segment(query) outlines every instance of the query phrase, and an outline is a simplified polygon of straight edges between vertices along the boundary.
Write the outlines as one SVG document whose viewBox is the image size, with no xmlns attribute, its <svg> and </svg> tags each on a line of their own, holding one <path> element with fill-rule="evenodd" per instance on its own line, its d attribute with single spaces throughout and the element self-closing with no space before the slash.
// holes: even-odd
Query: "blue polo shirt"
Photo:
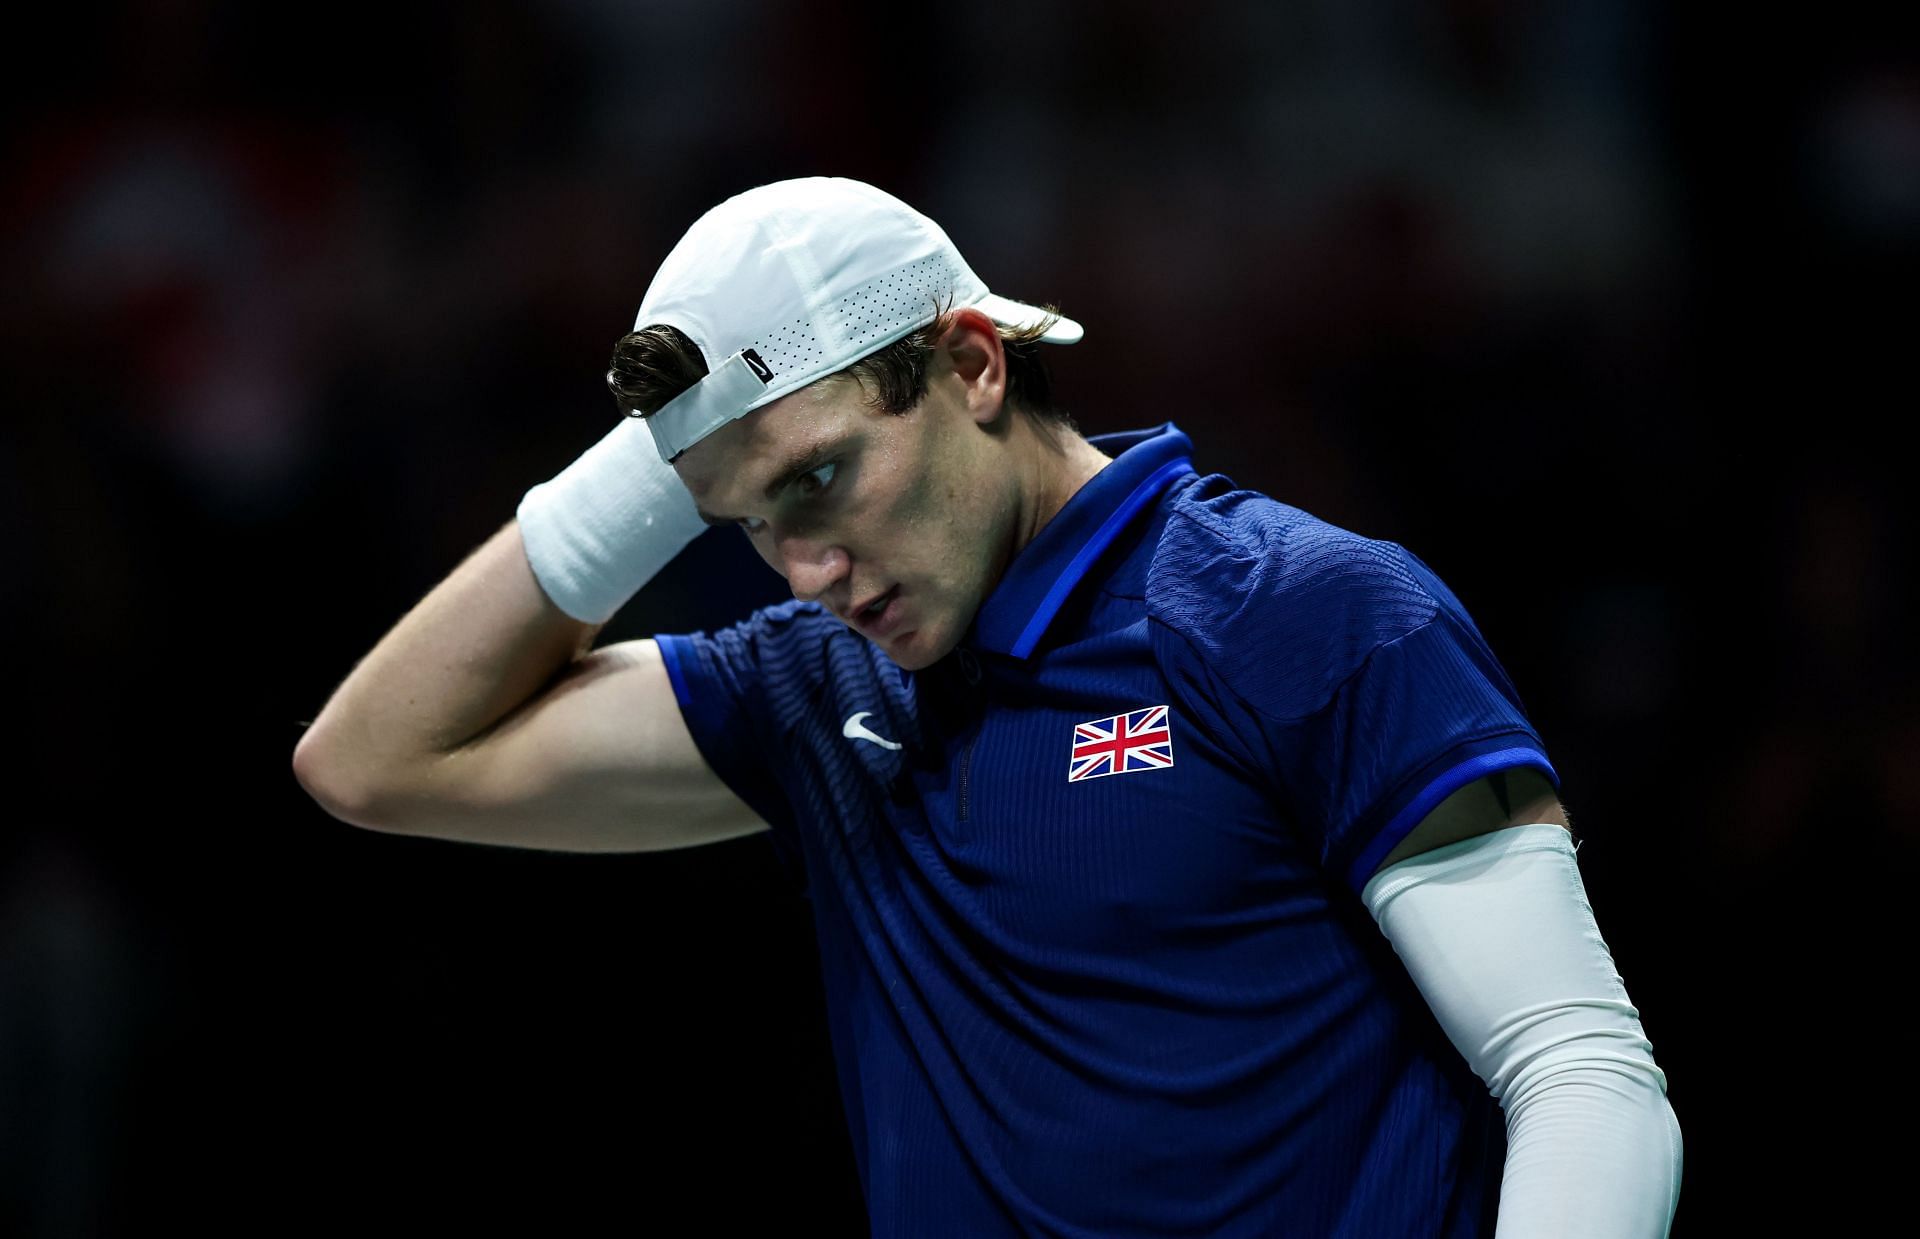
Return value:
<svg viewBox="0 0 1920 1239">
<path fill-rule="evenodd" d="M 911 674 L 815 603 L 772 605 L 727 630 L 658 638 L 692 738 L 716 773 L 763 818 L 815 914 L 831 1040 L 874 1236 L 1490 1236 L 1507 1147 L 1502 1112 L 1456 1051 L 1358 896 L 1379 861 L 1451 791 L 1494 770 L 1528 764 L 1560 784 L 1517 692 L 1460 602 L 1417 555 L 1191 468 L 1189 438 L 1171 424 L 1092 440 L 1112 459 L 1013 560 L 952 655 Z"/>
</svg>

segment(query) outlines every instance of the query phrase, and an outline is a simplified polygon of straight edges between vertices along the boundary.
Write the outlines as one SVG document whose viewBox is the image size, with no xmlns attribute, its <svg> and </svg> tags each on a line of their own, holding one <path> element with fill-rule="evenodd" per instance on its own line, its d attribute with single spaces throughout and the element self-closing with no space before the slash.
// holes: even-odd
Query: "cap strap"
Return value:
<svg viewBox="0 0 1920 1239">
<path fill-rule="evenodd" d="M 670 463 L 684 451 L 725 424 L 745 414 L 771 381 L 772 372 L 753 349 L 744 349 L 727 358 L 720 366 L 647 418 L 661 458 Z"/>
</svg>

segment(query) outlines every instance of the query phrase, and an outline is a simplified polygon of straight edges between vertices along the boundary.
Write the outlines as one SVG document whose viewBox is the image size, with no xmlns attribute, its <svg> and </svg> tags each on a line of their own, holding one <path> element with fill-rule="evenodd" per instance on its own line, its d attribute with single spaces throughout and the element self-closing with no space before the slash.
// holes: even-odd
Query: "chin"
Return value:
<svg viewBox="0 0 1920 1239">
<path fill-rule="evenodd" d="M 957 637 L 946 637 L 922 628 L 904 634 L 904 639 L 893 643 L 884 642 L 878 643 L 889 659 L 904 670 L 917 671 L 932 665 L 948 654 L 958 643 Z"/>
</svg>

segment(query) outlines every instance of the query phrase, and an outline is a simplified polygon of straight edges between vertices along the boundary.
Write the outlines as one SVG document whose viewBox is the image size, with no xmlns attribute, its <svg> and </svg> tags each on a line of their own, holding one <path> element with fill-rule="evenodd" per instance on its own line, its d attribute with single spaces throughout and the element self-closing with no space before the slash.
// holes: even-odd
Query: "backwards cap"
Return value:
<svg viewBox="0 0 1920 1239">
<path fill-rule="evenodd" d="M 669 461 L 729 422 L 904 337 L 935 318 L 934 298 L 976 308 L 1000 325 L 1024 326 L 1045 320 L 1045 310 L 991 293 L 935 221 L 874 186 L 845 177 L 807 177 L 763 185 L 733 196 L 701 215 L 662 262 L 640 306 L 634 329 L 666 323 L 692 339 L 710 373 L 647 418 L 662 460 Z M 1064 345 L 1082 339 L 1082 325 L 1063 316 L 1039 339 Z"/>
</svg>

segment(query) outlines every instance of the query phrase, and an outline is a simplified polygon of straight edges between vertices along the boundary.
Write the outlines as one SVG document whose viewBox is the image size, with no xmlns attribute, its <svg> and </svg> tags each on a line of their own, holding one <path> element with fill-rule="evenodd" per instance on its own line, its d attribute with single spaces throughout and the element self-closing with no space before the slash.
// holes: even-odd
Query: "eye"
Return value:
<svg viewBox="0 0 1920 1239">
<path fill-rule="evenodd" d="M 831 484 L 837 468 L 837 462 L 828 462 L 800 476 L 795 483 L 802 494 L 815 494 L 825 489 Z"/>
</svg>

